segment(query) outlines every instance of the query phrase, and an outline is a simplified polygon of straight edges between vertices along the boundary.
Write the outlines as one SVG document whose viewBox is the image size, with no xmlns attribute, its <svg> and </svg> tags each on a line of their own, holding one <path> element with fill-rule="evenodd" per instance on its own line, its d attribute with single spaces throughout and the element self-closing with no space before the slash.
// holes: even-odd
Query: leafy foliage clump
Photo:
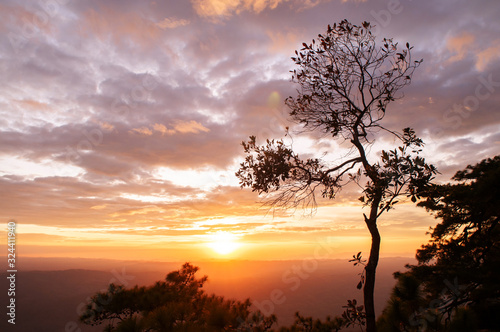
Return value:
<svg viewBox="0 0 500 332">
<path fill-rule="evenodd" d="M 197 279 L 195 275 L 199 268 L 186 262 L 180 270 L 169 273 L 164 281 L 160 281 L 149 287 L 136 287 L 129 289 L 111 284 L 106 292 L 99 292 L 93 296 L 85 311 L 80 317 L 81 322 L 91 325 L 99 325 L 105 323 L 104 332 L 118 332 L 123 331 L 146 332 L 180 331 L 187 332 L 244 331 L 252 331 L 259 332 L 270 331 L 277 318 L 273 315 L 266 317 L 260 311 L 250 312 L 251 303 L 248 299 L 244 301 L 228 300 L 221 296 L 208 295 L 201 289 L 207 280 L 206 276 Z"/>
<path fill-rule="evenodd" d="M 396 325 L 405 327 L 407 331 L 418 331 L 425 327 L 428 330 L 473 331 L 477 328 L 490 329 L 500 329 L 500 320 L 497 314 L 500 309 L 500 165 L 500 155 L 476 164 L 456 173 L 451 183 L 432 186 L 421 196 L 425 199 L 418 204 L 434 214 L 440 221 L 430 232 L 430 241 L 419 249 L 416 255 L 419 264 L 406 266 L 410 269 L 403 273 L 395 273 L 398 283 L 379 323 L 389 331 L 388 327 Z"/>
<path fill-rule="evenodd" d="M 319 130 L 335 137 L 339 135 L 350 140 L 354 134 L 366 138 L 374 126 L 378 127 L 386 112 L 388 104 L 403 96 L 398 93 L 402 88 L 410 83 L 412 74 L 422 61 L 411 59 L 411 46 L 407 43 L 405 48 L 398 50 L 398 44 L 391 39 L 384 38 L 381 46 L 377 46 L 376 37 L 371 32 L 372 25 L 364 21 L 360 27 L 344 20 L 338 24 L 329 25 L 327 31 L 309 44 L 303 42 L 303 47 L 292 59 L 299 68 L 293 71 L 292 79 L 300 85 L 299 95 L 295 98 L 291 97 L 285 101 L 291 110 L 290 117 L 311 130 Z"/>
</svg>

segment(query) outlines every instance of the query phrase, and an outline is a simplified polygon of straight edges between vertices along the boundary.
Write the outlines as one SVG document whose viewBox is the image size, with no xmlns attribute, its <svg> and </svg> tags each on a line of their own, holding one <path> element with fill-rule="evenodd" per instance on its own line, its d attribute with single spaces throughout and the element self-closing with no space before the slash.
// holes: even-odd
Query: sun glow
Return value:
<svg viewBox="0 0 500 332">
<path fill-rule="evenodd" d="M 237 243 L 237 236 L 229 232 L 221 231 L 215 233 L 210 236 L 210 241 L 207 245 L 211 248 L 217 253 L 221 255 L 228 255 L 236 250 L 241 247 L 241 243 Z"/>
</svg>

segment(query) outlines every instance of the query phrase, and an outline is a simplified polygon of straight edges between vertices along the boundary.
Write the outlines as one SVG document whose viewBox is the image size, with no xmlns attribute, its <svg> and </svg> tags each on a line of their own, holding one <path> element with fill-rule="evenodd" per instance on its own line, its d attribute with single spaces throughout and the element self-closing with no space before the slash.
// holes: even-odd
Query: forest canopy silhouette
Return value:
<svg viewBox="0 0 500 332">
<path fill-rule="evenodd" d="M 268 331 L 276 320 L 275 316 L 266 317 L 258 311 L 251 313 L 249 309 L 252 303 L 248 300 L 244 301 L 228 300 L 221 296 L 207 294 L 201 289 L 207 280 L 207 275 L 197 279 L 195 275 L 199 268 L 186 262 L 180 270 L 171 272 L 166 276 L 165 281 L 158 281 L 153 285 L 126 289 L 122 286 L 111 284 L 106 292 L 99 292 L 93 296 L 84 313 L 80 317 L 80 321 L 90 325 L 106 324 L 103 331 L 203 331 L 238 331 L 246 329 L 252 331 Z"/>
<path fill-rule="evenodd" d="M 500 155 L 480 162 L 456 173 L 449 184 L 432 186 L 422 197 L 426 198 L 418 204 L 434 214 L 440 221 L 430 232 L 431 240 L 416 252 L 417 265 L 408 265 L 408 271 L 395 273 L 398 282 L 393 291 L 390 301 L 379 320 L 380 331 L 395 331 L 404 327 L 406 331 L 416 331 L 421 328 L 430 331 L 474 331 L 478 329 L 500 329 L 500 320 L 498 313 L 500 309 L 500 229 L 499 225 L 500 213 Z"/>
</svg>

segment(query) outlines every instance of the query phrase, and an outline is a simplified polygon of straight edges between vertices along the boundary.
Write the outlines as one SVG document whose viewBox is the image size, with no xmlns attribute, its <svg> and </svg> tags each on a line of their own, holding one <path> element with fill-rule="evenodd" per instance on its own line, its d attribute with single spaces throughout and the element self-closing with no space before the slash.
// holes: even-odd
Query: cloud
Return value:
<svg viewBox="0 0 500 332">
<path fill-rule="evenodd" d="M 154 130 L 159 132 L 163 135 L 168 134 L 174 134 L 175 132 L 175 130 L 167 129 L 167 127 L 165 125 L 156 123 L 153 127 Z"/>
<path fill-rule="evenodd" d="M 177 120 L 173 126 L 173 129 L 168 129 L 165 125 L 156 123 L 152 126 L 152 130 L 146 127 L 134 128 L 128 132 L 134 134 L 138 134 L 146 136 L 150 136 L 153 135 L 153 130 L 162 134 L 163 135 L 173 135 L 177 133 L 184 134 L 190 134 L 188 133 L 196 134 L 202 132 L 207 132 L 211 131 L 200 123 L 193 120 L 189 121 Z"/>
<path fill-rule="evenodd" d="M 171 29 L 179 27 L 188 25 L 191 21 L 184 19 L 167 18 L 169 17 L 165 18 L 160 22 L 159 22 L 155 24 L 162 29 Z"/>
<path fill-rule="evenodd" d="M 17 102 L 20 107 L 26 109 L 35 110 L 33 111 L 40 110 L 44 110 L 42 111 L 49 110 L 50 106 L 46 103 L 30 99 L 24 99 L 22 100 L 18 100 Z"/>
<path fill-rule="evenodd" d="M 111 124 L 106 122 L 103 122 L 99 123 L 100 127 L 105 130 L 108 131 L 112 131 L 114 128 L 115 127 Z"/>
<path fill-rule="evenodd" d="M 452 56 L 448 58 L 447 62 L 454 62 L 466 59 L 467 54 L 473 56 L 476 58 L 475 68 L 481 72 L 485 70 L 489 63 L 499 58 L 500 48 L 500 39 L 495 39 L 486 44 L 484 44 L 477 40 L 476 36 L 470 32 L 463 32 L 462 34 L 449 38 L 447 42 L 447 49 L 452 52 Z"/>
<path fill-rule="evenodd" d="M 52 34 L 56 28 L 56 27 L 48 15 L 44 11 L 39 8 L 19 5 L 18 3 L 10 4 L 8 2 L 0 5 L 0 13 L 3 13 L 0 25 L 3 29 L 9 31 L 9 41 L 11 42 L 11 46 L 18 46 L 26 42 L 27 39 L 36 37 L 39 31 L 45 34 Z"/>
<path fill-rule="evenodd" d="M 299 44 L 299 42 L 302 38 L 297 31 L 286 31 L 286 32 L 270 30 L 266 32 L 271 40 L 270 47 L 271 52 L 282 52 L 286 50 L 288 54 L 292 52 L 294 47 Z"/>
<path fill-rule="evenodd" d="M 311 8 L 319 4 L 322 0 L 293 1 L 295 0 L 191 0 L 194 9 L 199 16 L 210 19 L 216 22 L 220 19 L 224 18 L 226 19 L 235 14 L 237 15 L 247 11 L 258 14 L 265 10 L 273 10 L 283 3 L 292 2 L 293 6 L 300 10 L 306 8 Z"/>
<path fill-rule="evenodd" d="M 497 39 L 492 42 L 491 41 L 491 46 L 481 51 L 477 54 L 477 61 L 476 66 L 477 70 L 481 71 L 485 71 L 489 64 L 492 63 L 500 57 L 500 39 Z"/>
<path fill-rule="evenodd" d="M 129 133 L 133 134 L 136 133 L 141 135 L 150 136 L 154 133 L 149 129 L 145 127 L 140 127 L 142 128 L 135 128 L 129 131 Z"/>
<path fill-rule="evenodd" d="M 461 60 L 465 57 L 466 53 L 471 49 L 471 45 L 473 44 L 475 39 L 474 35 L 470 33 L 465 32 L 460 35 L 450 38 L 447 42 L 447 47 L 454 55 L 448 59 L 449 62 L 453 62 Z"/>
<path fill-rule="evenodd" d="M 137 12 L 122 12 L 118 14 L 112 9 L 102 6 L 99 10 L 93 9 L 87 10 L 81 17 L 80 25 L 83 35 L 89 37 L 96 37 L 104 41 L 111 39 L 115 44 L 119 45 L 127 41 L 132 41 L 139 45 L 146 46 L 150 45 L 160 38 L 163 28 L 162 23 L 158 24 L 149 19 L 142 16 Z"/>
<path fill-rule="evenodd" d="M 196 0 L 191 0 L 193 6 L 197 14 L 203 17 L 222 16 L 228 16 L 240 6 L 241 0 L 212 0 L 208 1 Z"/>
<path fill-rule="evenodd" d="M 193 120 L 187 122 L 185 121 L 180 121 L 175 124 L 174 127 L 175 130 L 181 133 L 196 133 L 194 134 L 201 132 L 209 132 L 210 130 L 199 123 Z"/>
</svg>

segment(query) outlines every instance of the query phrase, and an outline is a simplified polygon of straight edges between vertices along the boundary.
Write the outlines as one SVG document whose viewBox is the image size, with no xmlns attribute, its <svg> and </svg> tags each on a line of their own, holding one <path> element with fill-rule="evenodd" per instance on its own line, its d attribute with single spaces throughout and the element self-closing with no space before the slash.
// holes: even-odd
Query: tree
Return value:
<svg viewBox="0 0 500 332">
<path fill-rule="evenodd" d="M 398 281 L 392 292 L 389 300 L 381 315 L 377 321 L 377 327 L 380 332 L 388 332 L 411 331 L 412 327 L 416 328 L 412 322 L 413 314 L 426 305 L 425 295 L 424 294 L 421 287 L 421 282 L 414 276 L 410 274 L 398 274 Z M 427 323 L 427 328 L 429 327 Z"/>
<path fill-rule="evenodd" d="M 357 301 L 355 300 L 348 300 L 347 306 L 343 306 L 345 309 L 341 316 L 333 317 L 327 316 L 324 321 L 310 317 L 301 316 L 299 312 L 295 312 L 295 322 L 289 327 L 281 327 L 279 332 L 340 332 L 343 328 L 358 327 L 362 331 L 365 324 L 365 313 L 362 306 L 357 305 Z"/>
<path fill-rule="evenodd" d="M 301 316 L 297 311 L 295 314 L 295 320 L 293 324 L 289 327 L 281 327 L 279 332 L 339 332 L 342 328 L 346 326 L 345 322 L 342 318 L 336 317 L 332 319 L 331 317 L 327 317 L 324 322 L 318 319 L 315 320 L 311 317 L 305 317 Z"/>
<path fill-rule="evenodd" d="M 464 330 L 473 331 L 472 324 L 476 324 L 476 328 L 489 329 L 500 329 L 500 320 L 497 314 L 500 309 L 500 235 L 499 221 L 500 217 L 500 156 L 496 156 L 457 172 L 453 178 L 453 183 L 433 186 L 422 196 L 426 199 L 418 204 L 434 214 L 441 221 L 432 229 L 430 241 L 417 251 L 418 265 L 408 265 L 409 270 L 404 273 L 397 273 L 398 283 L 403 278 L 411 277 L 419 281 L 420 290 L 426 297 L 426 302 L 419 309 L 413 308 L 411 325 L 415 331 L 420 325 L 435 322 L 445 326 L 449 320 L 451 330 L 458 331 L 457 326 L 469 326 Z M 431 310 L 433 315 L 429 316 Z"/>
<path fill-rule="evenodd" d="M 199 268 L 185 262 L 181 270 L 169 273 L 165 281 L 157 282 L 153 285 L 148 287 L 136 287 L 129 289 L 111 284 L 107 292 L 99 292 L 93 296 L 85 311 L 80 317 L 81 322 L 91 325 L 99 325 L 107 322 L 104 331 L 111 332 L 132 331 L 143 332 L 184 331 L 182 332 L 251 331 L 260 332 L 269 331 L 276 320 L 275 316 L 266 317 L 260 312 L 250 312 L 251 303 L 248 299 L 245 301 L 227 300 L 220 296 L 205 294 L 201 289 L 207 280 L 207 276 L 197 279 L 195 275 Z"/>
<path fill-rule="evenodd" d="M 424 144 L 410 127 L 398 132 L 383 126 L 382 121 L 390 102 L 402 97 L 398 92 L 411 81 L 412 74 L 422 61 L 411 60 L 411 48 L 408 44 L 398 52 L 398 44 L 389 39 L 384 39 L 380 48 L 376 43 L 369 23 L 365 22 L 360 27 L 345 21 L 328 27 L 326 33 L 309 44 L 303 43 L 303 47 L 292 59 L 299 68 L 293 71 L 292 80 L 299 85 L 298 96 L 286 98 L 285 104 L 289 107 L 291 119 L 302 126 L 304 132 L 315 132 L 348 142 L 352 145 L 351 152 L 333 166 L 321 159 L 313 158 L 302 159 L 282 140 L 268 140 L 264 146 L 257 145 L 255 136 L 251 136 L 249 142 L 242 142 L 247 157 L 236 174 L 242 187 L 249 187 L 260 194 L 268 194 L 268 204 L 277 207 L 316 207 L 315 195 L 319 190 L 323 197 L 333 199 L 341 188 L 350 182 L 360 183 L 366 179 L 368 183 L 364 186 L 363 195 L 360 199 L 369 209 L 369 213 L 364 215 L 364 221 L 371 235 L 372 242 L 368 262 L 365 267 L 364 298 L 368 332 L 376 331 L 375 320 L 374 297 L 375 275 L 379 257 L 380 235 L 377 226 L 377 219 L 396 204 L 398 196 L 405 195 L 415 201 L 437 171 L 417 154 Z M 376 162 L 367 154 L 367 148 L 373 143 L 375 134 L 383 130 L 401 141 L 402 145 L 394 150 L 382 151 L 381 160 Z"/>
</svg>

